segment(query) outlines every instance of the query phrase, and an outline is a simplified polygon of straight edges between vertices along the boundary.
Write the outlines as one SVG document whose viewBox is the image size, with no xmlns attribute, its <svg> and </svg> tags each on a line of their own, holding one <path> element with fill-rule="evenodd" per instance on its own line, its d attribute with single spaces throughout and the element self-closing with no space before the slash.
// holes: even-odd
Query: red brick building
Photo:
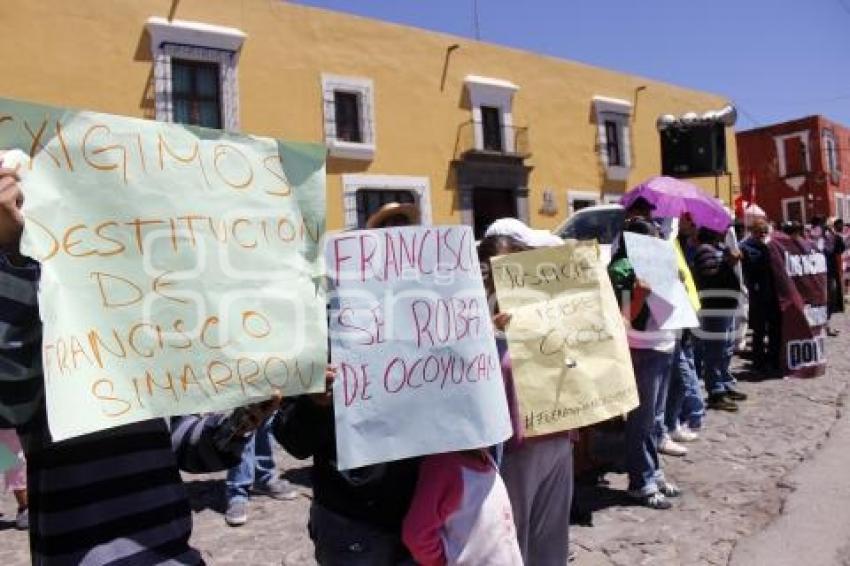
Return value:
<svg viewBox="0 0 850 566">
<path fill-rule="evenodd" d="M 835 216 L 850 220 L 850 129 L 818 115 L 737 133 L 737 147 L 744 197 L 748 198 L 750 186 L 755 186 L 755 201 L 773 221 L 796 220 L 807 223 L 816 215 Z"/>
</svg>

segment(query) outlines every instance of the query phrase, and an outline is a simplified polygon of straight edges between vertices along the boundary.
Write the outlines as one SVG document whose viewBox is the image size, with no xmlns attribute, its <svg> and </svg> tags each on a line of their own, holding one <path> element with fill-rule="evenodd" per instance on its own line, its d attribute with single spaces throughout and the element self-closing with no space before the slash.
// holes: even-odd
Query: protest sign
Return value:
<svg viewBox="0 0 850 566">
<path fill-rule="evenodd" d="M 339 368 L 334 387 L 338 467 L 343 470 L 408 457 L 489 446 L 506 440 L 512 432 L 496 347 L 471 229 L 465 226 L 442 227 L 408 227 L 343 233 L 328 240 L 326 258 L 332 288 L 330 328 L 332 361 Z"/>
<path fill-rule="evenodd" d="M 775 290 L 780 307 L 782 324 L 782 360 L 784 373 L 798 377 L 816 377 L 826 372 L 825 330 L 828 314 L 827 300 L 826 259 L 812 244 L 800 238 L 794 238 L 782 233 L 774 232 L 768 245 Z"/>
<path fill-rule="evenodd" d="M 220 131 L 0 100 L 0 148 L 20 148 L 30 159 L 16 160 L 25 197 L 22 253 L 40 261 L 42 272 L 39 299 L 43 328 L 43 363 L 50 431 L 56 441 L 152 417 L 227 409 L 269 396 L 274 387 L 289 395 L 323 389 L 326 358 L 326 323 L 319 241 L 324 231 L 324 149 L 320 146 L 290 143 Z"/>
<path fill-rule="evenodd" d="M 646 282 L 652 291 L 647 298 L 647 304 L 653 317 L 661 330 L 673 330 L 698 327 L 699 323 L 690 298 L 679 274 L 679 260 L 672 244 L 666 240 L 624 231 L 624 238 L 629 260 L 638 278 Z"/>
<path fill-rule="evenodd" d="M 492 259 L 493 274 L 500 310 L 511 314 L 507 335 L 521 424 L 525 436 L 534 436 L 587 426 L 626 413 L 638 405 L 638 399 L 625 330 L 613 290 L 596 244 L 567 241 L 566 245 L 513 254 Z"/>
<path fill-rule="evenodd" d="M 691 305 L 696 313 L 701 309 L 701 302 L 694 278 L 678 240 L 673 240 L 677 259 L 678 268 L 680 272 L 684 274 L 685 278 L 684 283 Z"/>
</svg>

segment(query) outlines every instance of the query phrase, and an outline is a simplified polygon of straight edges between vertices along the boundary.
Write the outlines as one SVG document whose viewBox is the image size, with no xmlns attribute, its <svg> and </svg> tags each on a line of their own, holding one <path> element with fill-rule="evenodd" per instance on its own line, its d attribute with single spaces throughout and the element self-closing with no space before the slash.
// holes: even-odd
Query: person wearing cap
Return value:
<svg viewBox="0 0 850 566">
<path fill-rule="evenodd" d="M 413 458 L 383 463 L 340 472 L 337 465 L 335 416 L 331 391 L 337 370 L 329 365 L 326 379 L 328 392 L 324 394 L 300 396 L 286 403 L 272 423 L 273 434 L 286 451 L 298 459 L 313 458 L 311 474 L 314 497 L 310 509 L 308 531 L 314 545 L 315 558 L 320 566 L 391 566 L 411 562 L 410 554 L 402 539 L 403 522 L 412 501 L 418 478 L 420 458 Z M 368 230 L 418 224 L 420 216 L 417 208 L 412 204 L 388 203 L 370 217 L 366 224 Z"/>
<path fill-rule="evenodd" d="M 497 345 L 514 434 L 506 444 L 501 468 L 501 472 L 513 510 L 513 518 L 522 559 L 525 564 L 558 565 L 566 564 L 569 553 L 569 523 L 573 486 L 573 448 L 574 434 L 570 431 L 533 437 L 524 437 L 513 378 L 511 360 L 503 330 L 510 320 L 510 314 L 499 312 L 491 270 L 490 261 L 492 257 L 543 247 L 563 245 L 563 240 L 543 230 L 534 230 L 515 218 L 505 218 L 496 221 L 486 230 L 478 248 L 479 261 L 497 332 Z"/>
<path fill-rule="evenodd" d="M 675 331 L 662 330 L 650 311 L 646 301 L 652 291 L 646 283 L 637 278 L 624 243 L 621 242 L 608 267 L 608 272 L 625 320 L 629 345 L 639 398 L 639 406 L 629 412 L 626 418 L 626 466 L 629 478 L 628 495 L 645 506 L 659 510 L 669 509 L 672 505 L 668 498 L 680 496 L 681 490 L 667 479 L 662 469 L 658 451 L 660 440 L 658 433 L 657 417 L 664 412 L 677 341 Z M 624 231 L 658 237 L 657 229 L 644 215 L 651 214 L 651 210 L 644 206 L 642 210 L 628 211 Z"/>
</svg>

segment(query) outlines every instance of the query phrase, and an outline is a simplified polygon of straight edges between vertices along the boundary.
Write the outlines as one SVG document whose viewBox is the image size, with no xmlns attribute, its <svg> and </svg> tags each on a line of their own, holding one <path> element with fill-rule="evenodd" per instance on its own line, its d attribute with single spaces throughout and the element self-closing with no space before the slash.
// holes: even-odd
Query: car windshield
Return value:
<svg viewBox="0 0 850 566">
<path fill-rule="evenodd" d="M 597 239 L 600 244 L 612 244 L 620 232 L 624 223 L 625 213 L 622 209 L 591 210 L 583 214 L 577 214 L 570 218 L 561 230 L 556 234 L 565 239 L 589 240 Z"/>
</svg>

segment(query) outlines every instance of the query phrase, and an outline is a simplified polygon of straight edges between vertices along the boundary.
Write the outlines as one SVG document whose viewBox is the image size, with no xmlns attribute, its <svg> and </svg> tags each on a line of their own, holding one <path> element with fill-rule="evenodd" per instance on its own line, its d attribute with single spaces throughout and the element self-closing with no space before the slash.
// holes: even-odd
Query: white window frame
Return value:
<svg viewBox="0 0 850 566">
<path fill-rule="evenodd" d="M 795 197 L 785 198 L 781 199 L 782 212 L 783 216 L 783 221 L 789 221 L 788 205 L 793 202 L 799 202 L 801 206 L 802 216 L 802 221 L 804 225 L 807 220 L 805 201 L 804 197 L 800 196 L 801 197 Z"/>
<path fill-rule="evenodd" d="M 597 144 L 600 161 L 606 172 L 606 179 L 617 181 L 623 181 L 627 179 L 632 167 L 631 146 L 631 129 L 630 125 L 633 107 L 632 103 L 625 100 L 601 96 L 594 96 L 592 100 L 597 123 Z M 614 122 L 618 127 L 621 161 L 622 165 L 609 165 L 607 141 L 607 134 L 605 124 L 609 121 Z"/>
<path fill-rule="evenodd" d="M 574 207 L 575 200 L 593 201 L 595 206 L 599 206 L 601 198 L 600 192 L 596 191 L 582 190 L 568 190 L 567 197 L 568 210 L 570 215 L 574 214 L 576 211 Z"/>
<path fill-rule="evenodd" d="M 834 216 L 841 219 L 850 220 L 850 195 L 840 192 L 834 192 L 835 209 Z"/>
<path fill-rule="evenodd" d="M 514 94 L 519 90 L 518 86 L 506 80 L 483 77 L 475 75 L 467 75 L 464 80 L 470 98 L 474 135 L 474 148 L 478 151 L 484 151 L 484 136 L 481 106 L 499 108 L 501 115 L 503 149 L 505 153 L 514 153 L 516 149 L 515 131 L 513 125 L 513 114 L 512 110 Z"/>
<path fill-rule="evenodd" d="M 324 73 L 321 75 L 323 99 L 324 139 L 330 155 L 339 158 L 370 161 L 374 158 L 376 147 L 376 128 L 374 94 L 374 82 L 369 78 L 346 76 Z M 357 94 L 362 142 L 351 142 L 337 139 L 335 95 L 339 91 Z"/>
<path fill-rule="evenodd" d="M 238 131 L 240 126 L 239 109 L 238 70 L 238 61 L 242 46 L 248 35 L 236 28 L 179 20 L 170 21 L 161 17 L 150 17 L 145 24 L 150 36 L 150 47 L 154 65 L 155 99 L 156 119 L 165 122 L 173 122 L 171 58 L 175 58 L 219 64 L 219 71 L 222 126 L 225 130 Z"/>
<path fill-rule="evenodd" d="M 833 183 L 837 184 L 840 179 L 840 165 L 837 138 L 832 130 L 823 130 L 823 140 L 826 162 L 826 168 Z"/>
<path fill-rule="evenodd" d="M 603 193 L 602 204 L 619 204 L 619 203 L 623 196 L 623 194 L 617 193 Z"/>
<path fill-rule="evenodd" d="M 796 137 L 800 139 L 805 151 L 805 161 L 804 165 L 806 174 L 812 170 L 811 163 L 810 138 L 810 130 L 803 130 L 801 131 L 774 137 L 777 154 L 777 161 L 779 168 L 779 176 L 784 178 L 788 176 L 787 163 L 787 157 L 785 153 L 785 141 Z"/>
<path fill-rule="evenodd" d="M 342 178 L 344 207 L 344 219 L 345 229 L 356 229 L 358 219 L 356 197 L 357 191 L 362 189 L 396 191 L 412 191 L 415 196 L 415 201 L 420 213 L 420 224 L 429 226 L 432 222 L 431 198 L 430 193 L 430 178 L 423 176 L 415 176 L 344 174 Z"/>
</svg>

